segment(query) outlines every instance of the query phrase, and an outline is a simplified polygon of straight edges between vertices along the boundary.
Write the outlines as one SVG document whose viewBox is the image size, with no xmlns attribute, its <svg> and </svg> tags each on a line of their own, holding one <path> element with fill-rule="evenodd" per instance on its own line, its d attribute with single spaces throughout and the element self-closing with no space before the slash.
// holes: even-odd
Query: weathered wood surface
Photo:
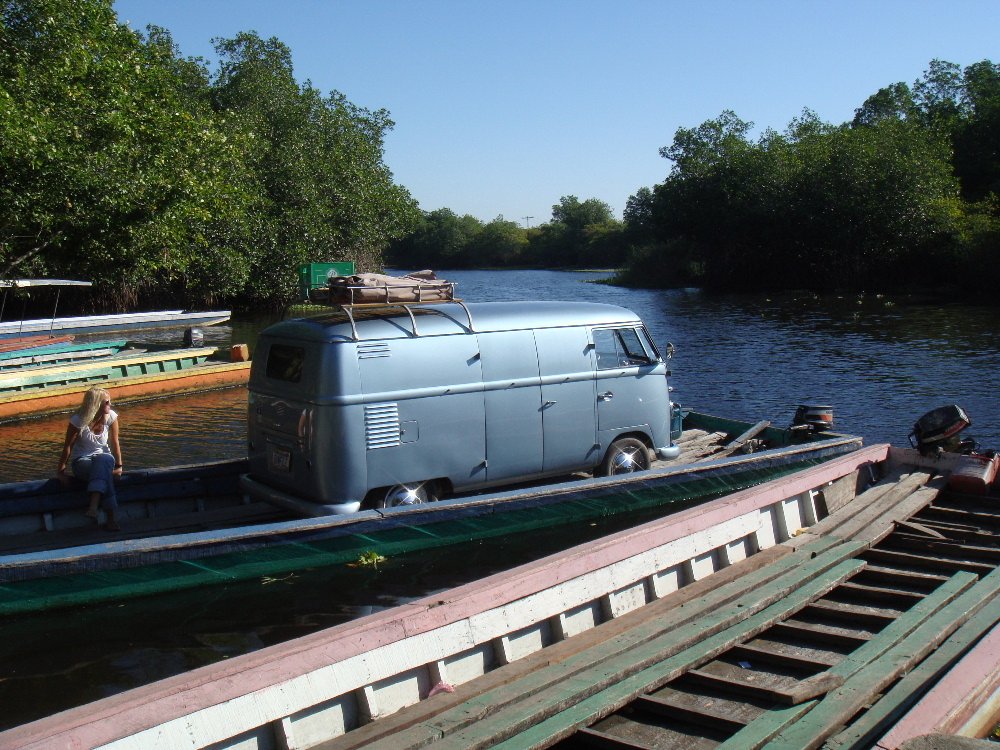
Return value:
<svg viewBox="0 0 1000 750">
<path fill-rule="evenodd" d="M 172 738 L 191 746 L 216 744 L 236 735 L 255 737 L 278 733 L 289 746 L 305 743 L 308 732 L 321 730 L 335 737 L 338 728 L 316 711 L 342 699 L 364 701 L 373 715 L 382 714 L 374 686 L 383 691 L 395 674 L 411 683 L 426 665 L 434 666 L 432 680 L 448 680 L 445 664 L 457 650 L 486 646 L 500 651 L 505 632 L 514 634 L 562 619 L 559 613 L 590 604 L 596 596 L 610 600 L 601 608 L 612 613 L 616 598 L 631 591 L 653 590 L 652 573 L 691 560 L 689 586 L 711 572 L 698 573 L 705 559 L 736 561 L 730 544 L 734 537 L 722 535 L 722 522 L 736 524 L 729 533 L 743 535 L 755 527 L 763 548 L 774 544 L 773 529 L 761 525 L 762 509 L 779 507 L 784 515 L 790 513 L 789 497 L 807 501 L 815 488 L 886 454 L 887 446 L 872 446 L 813 468 L 718 500 L 482 581 L 285 644 L 208 667 L 0 734 L 0 742 L 38 748 L 74 742 L 87 746 L 122 740 L 122 747 L 146 747 L 156 738 L 167 747 Z M 803 557 L 841 546 L 836 539 L 820 539 Z M 696 546 L 684 540 L 700 531 L 709 531 Z M 429 699 L 429 707 L 452 696 L 441 693 Z M 746 595 L 757 601 L 760 587 Z M 544 662 L 549 646 L 538 652 Z M 802 565 L 816 564 L 817 556 Z"/>
</svg>

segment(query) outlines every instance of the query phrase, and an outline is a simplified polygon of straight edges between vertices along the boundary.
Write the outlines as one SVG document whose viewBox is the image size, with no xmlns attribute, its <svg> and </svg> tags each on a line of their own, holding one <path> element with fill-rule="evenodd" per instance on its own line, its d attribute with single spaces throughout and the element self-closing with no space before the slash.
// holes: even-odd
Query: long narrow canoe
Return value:
<svg viewBox="0 0 1000 750">
<path fill-rule="evenodd" d="M 330 750 L 459 747 L 544 748 L 572 737 L 567 746 L 773 748 L 884 748 L 896 722 L 961 659 L 984 659 L 977 672 L 990 676 L 1000 660 L 991 644 L 1000 615 L 997 529 L 982 499 L 948 495 L 944 488 L 954 463 L 876 444 L 788 476 L 429 597 L 157 682 L 0 733 L 0 745 L 28 749 L 56 747 L 323 748 Z M 954 688 L 977 690 L 978 683 L 954 683 L 933 712 L 939 717 L 966 698 Z"/>
<path fill-rule="evenodd" d="M 12 352 L 15 357 L 19 351 L 31 350 L 53 344 L 57 345 L 67 343 L 73 341 L 74 336 L 70 334 L 56 336 L 39 334 L 41 335 L 20 336 L 4 339 L 0 339 L 0 353 L 8 353 Z"/>
<path fill-rule="evenodd" d="M 56 289 L 52 317 L 40 319 L 9 321 L 0 323 L 0 340 L 34 334 L 106 333 L 110 331 L 214 325 L 229 320 L 232 311 L 191 312 L 180 310 L 173 310 L 71 317 L 55 317 L 60 293 L 63 288 L 91 287 L 92 283 L 87 281 L 55 279 L 0 279 L 0 289 L 4 289 L 3 302 L 6 306 L 7 289 L 49 288 Z"/>
<path fill-rule="evenodd" d="M 787 443 L 792 436 L 785 430 L 762 431 L 775 442 L 751 454 L 737 455 L 731 445 L 750 425 L 689 413 L 680 445 L 688 463 L 661 464 L 645 472 L 606 478 L 586 478 L 450 499 L 430 504 L 303 519 L 267 504 L 247 502 L 239 488 L 239 477 L 247 467 L 243 461 L 131 473 L 124 477 L 118 492 L 122 533 L 97 532 L 82 514 L 85 498 L 80 488 L 61 488 L 55 481 L 0 485 L 0 613 L 22 612 L 209 585 L 318 566 L 352 562 L 370 548 L 388 555 L 504 535 L 678 503 L 698 501 L 791 473 L 860 448 L 861 438 L 834 435 Z M 718 457 L 713 459 L 709 445 L 714 439 Z"/>
<path fill-rule="evenodd" d="M 218 351 L 213 346 L 159 351 L 127 350 L 116 355 L 99 359 L 50 365 L 16 370 L 0 371 L 0 396 L 12 394 L 28 393 L 77 384 L 97 384 L 124 378 L 160 373 L 176 372 L 201 363 Z"/>
<path fill-rule="evenodd" d="M 38 319 L 19 321 L 7 321 L 0 324 L 0 339 L 35 333 L 83 334 L 161 328 L 176 328 L 194 326 L 208 326 L 222 323 L 230 319 L 231 311 L 188 312 L 181 310 L 166 310 L 149 312 Z"/>
<path fill-rule="evenodd" d="M 118 353 L 127 346 L 127 339 L 108 340 L 74 343 L 71 336 L 68 341 L 63 343 L 46 343 L 23 350 L 9 350 L 0 352 L 0 371 L 34 366 L 45 366 L 112 356 Z"/>
<path fill-rule="evenodd" d="M 249 377 L 250 361 L 220 361 L 206 359 L 192 366 L 141 373 L 131 373 L 127 376 L 101 380 L 85 380 L 58 386 L 52 385 L 42 390 L 13 391 L 0 395 L 0 422 L 16 421 L 28 417 L 72 411 L 78 408 L 84 392 L 97 383 L 108 391 L 116 402 L 124 402 L 224 388 L 245 386 Z"/>
</svg>

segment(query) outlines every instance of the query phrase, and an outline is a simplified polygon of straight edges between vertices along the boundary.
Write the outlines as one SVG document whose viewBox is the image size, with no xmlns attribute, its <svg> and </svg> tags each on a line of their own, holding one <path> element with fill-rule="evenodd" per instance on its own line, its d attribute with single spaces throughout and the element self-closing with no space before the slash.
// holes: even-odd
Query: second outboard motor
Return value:
<svg viewBox="0 0 1000 750">
<path fill-rule="evenodd" d="M 971 425 L 971 420 L 964 410 L 956 404 L 935 409 L 923 415 L 915 424 L 909 436 L 911 446 L 916 447 L 922 455 L 935 455 L 946 452 L 968 453 L 975 449 L 975 441 L 970 438 L 963 440 L 959 439 L 958 434 Z"/>
<path fill-rule="evenodd" d="M 203 331 L 199 328 L 188 328 L 184 330 L 183 339 L 183 345 L 186 347 L 200 347 L 204 345 L 204 336 Z"/>
</svg>

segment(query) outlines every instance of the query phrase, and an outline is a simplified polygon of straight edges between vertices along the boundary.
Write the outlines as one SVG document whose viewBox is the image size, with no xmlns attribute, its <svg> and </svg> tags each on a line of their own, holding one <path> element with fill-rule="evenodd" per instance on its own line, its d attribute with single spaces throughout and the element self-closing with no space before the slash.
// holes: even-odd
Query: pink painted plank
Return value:
<svg viewBox="0 0 1000 750">
<path fill-rule="evenodd" d="M 89 747 L 110 742 L 196 711 L 285 682 L 292 678 L 408 637 L 438 628 L 544 590 L 556 584 L 609 565 L 830 482 L 867 463 L 885 460 L 889 447 L 885 444 L 870 446 L 803 471 L 710 502 L 682 512 L 439 594 L 245 655 L 150 684 L 0 733 L 0 745 L 30 750 Z"/>
<path fill-rule="evenodd" d="M 996 686 L 1000 677 L 997 666 L 1000 662 L 1000 627 L 995 627 L 950 670 L 935 685 L 874 747 L 881 748 L 896 748 L 905 740 L 928 733 L 951 733 L 957 731 L 962 723 L 971 716 L 964 716 L 969 711 L 962 711 L 963 704 L 976 703 L 971 708 L 979 708 L 979 703 L 974 696 L 987 699 L 989 695 L 981 695 L 983 684 L 989 682 Z M 958 709 L 958 717 L 951 716 Z"/>
</svg>

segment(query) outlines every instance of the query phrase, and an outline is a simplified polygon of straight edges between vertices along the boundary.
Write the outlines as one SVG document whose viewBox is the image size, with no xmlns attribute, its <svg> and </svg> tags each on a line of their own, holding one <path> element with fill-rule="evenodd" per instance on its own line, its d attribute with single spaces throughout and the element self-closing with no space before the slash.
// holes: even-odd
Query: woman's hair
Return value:
<svg viewBox="0 0 1000 750">
<path fill-rule="evenodd" d="M 110 395 L 105 389 L 96 386 L 89 388 L 84 395 L 83 401 L 77 412 L 77 414 L 83 424 L 88 424 L 93 421 L 95 417 L 99 412 L 104 401 L 110 400 Z"/>
</svg>

